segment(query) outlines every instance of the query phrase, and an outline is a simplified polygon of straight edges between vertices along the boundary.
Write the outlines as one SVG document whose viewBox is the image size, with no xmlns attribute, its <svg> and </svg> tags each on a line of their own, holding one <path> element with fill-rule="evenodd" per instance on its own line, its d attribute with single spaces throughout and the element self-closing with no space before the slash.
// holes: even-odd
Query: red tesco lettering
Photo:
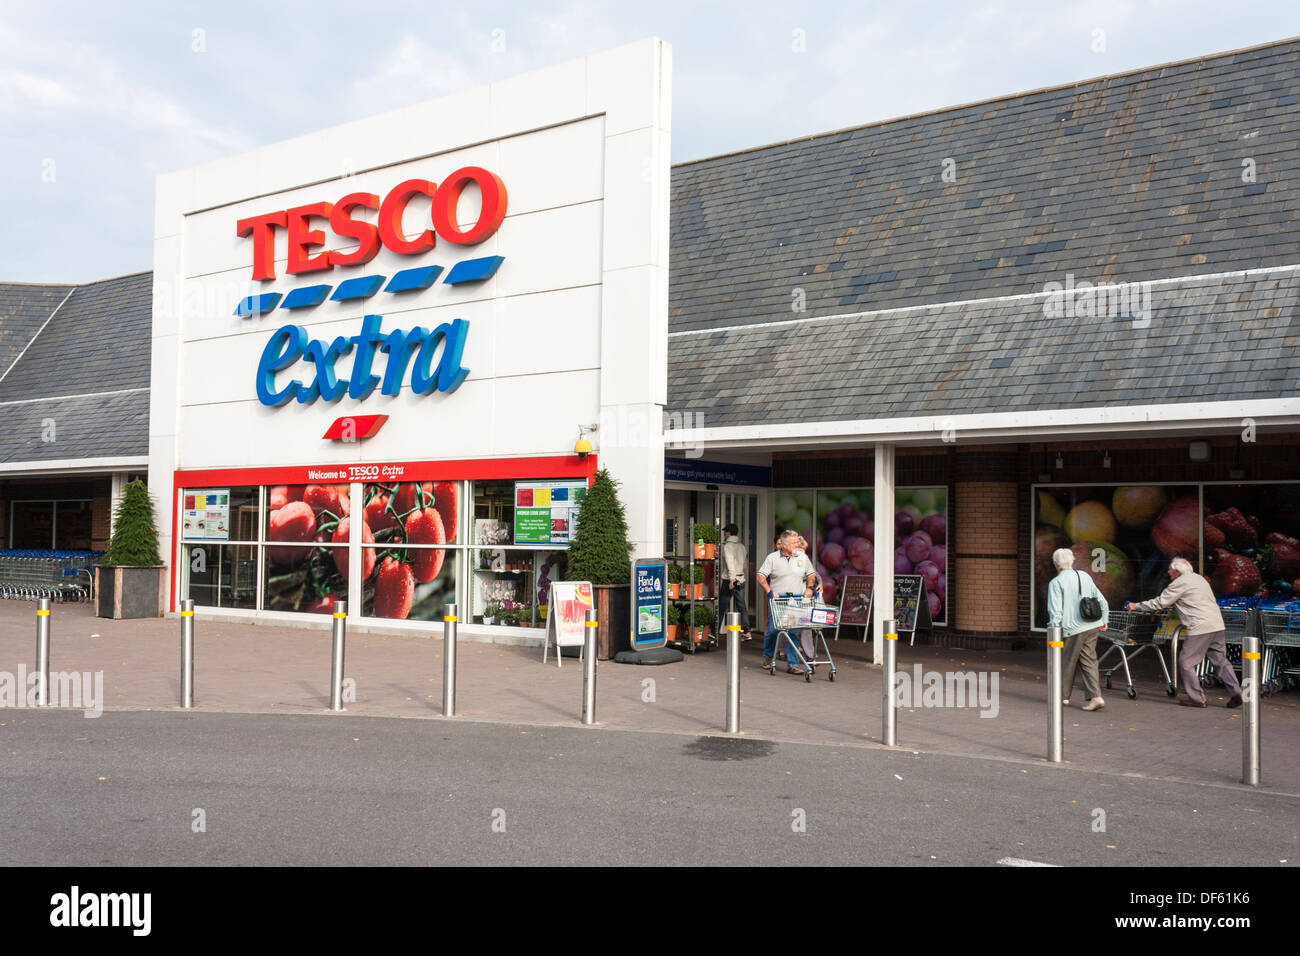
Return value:
<svg viewBox="0 0 1300 956">
<path fill-rule="evenodd" d="M 381 246 L 401 255 L 417 255 L 434 247 L 438 237 L 457 245 L 473 245 L 483 242 L 497 231 L 505 217 L 508 201 L 507 190 L 499 176 L 483 168 L 470 166 L 455 171 L 439 185 L 417 178 L 398 183 L 381 201 L 377 194 L 351 192 L 334 203 L 320 202 L 237 220 L 237 236 L 253 240 L 253 279 L 275 280 L 275 230 L 285 232 L 287 245 L 286 272 L 291 275 L 331 269 L 335 266 L 363 264 L 375 258 Z M 408 239 L 402 232 L 402 217 L 410 200 L 421 195 L 431 198 L 431 227 Z M 480 187 L 481 207 L 477 221 L 469 229 L 461 230 L 457 216 L 460 195 L 471 182 Z M 358 249 L 346 252 L 325 250 L 326 234 L 318 225 L 326 222 L 336 237 L 358 241 Z M 376 225 L 353 218 L 352 214 L 358 207 L 379 212 Z"/>
</svg>

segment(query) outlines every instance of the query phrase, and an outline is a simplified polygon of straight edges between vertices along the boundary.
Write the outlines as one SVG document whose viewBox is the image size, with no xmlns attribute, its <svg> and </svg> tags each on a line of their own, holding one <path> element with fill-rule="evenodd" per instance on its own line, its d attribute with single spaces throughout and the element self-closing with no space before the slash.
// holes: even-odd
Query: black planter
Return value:
<svg viewBox="0 0 1300 956">
<path fill-rule="evenodd" d="M 97 613 L 99 617 L 122 619 L 157 618 L 162 616 L 165 600 L 165 566 L 147 567 L 101 566 L 96 568 Z"/>
</svg>

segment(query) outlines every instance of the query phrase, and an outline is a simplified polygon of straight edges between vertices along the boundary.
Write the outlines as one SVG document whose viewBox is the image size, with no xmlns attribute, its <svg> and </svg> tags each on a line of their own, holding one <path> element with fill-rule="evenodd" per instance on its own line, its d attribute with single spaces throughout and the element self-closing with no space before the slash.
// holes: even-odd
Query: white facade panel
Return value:
<svg viewBox="0 0 1300 956">
<path fill-rule="evenodd" d="M 661 548 L 663 450 L 659 428 L 666 376 L 668 209 L 669 51 L 659 40 L 647 41 L 160 177 L 157 190 L 150 477 L 159 504 L 164 554 L 172 554 L 173 470 L 239 472 L 240 484 L 261 483 L 257 471 L 393 462 L 505 461 L 524 478 L 532 458 L 569 461 L 580 471 L 573 441 L 610 409 L 626 410 L 653 426 L 634 443 L 612 434 L 607 456 L 599 433 L 591 435 L 599 457 L 622 483 L 638 556 Z M 288 274 L 289 244 L 285 229 L 274 230 L 273 279 L 254 279 L 254 239 L 236 235 L 239 220 L 366 192 L 384 199 L 397 184 L 416 178 L 442 185 L 453 170 L 480 166 L 501 179 L 508 197 L 500 228 L 476 245 L 457 244 L 440 234 L 432 247 L 409 255 L 382 246 L 371 262 Z M 416 394 L 407 367 L 397 394 L 264 405 L 258 400 L 259 362 L 278 329 L 292 325 L 323 346 L 359 335 L 365 315 L 381 316 L 380 334 L 467 322 L 460 365 L 468 374 L 451 390 Z M 328 286 L 331 296 L 350 278 L 383 276 L 379 289 L 366 297 L 240 317 L 235 311 L 244 298 Z M 388 415 L 379 433 L 358 443 L 322 438 L 337 418 Z M 400 229 L 408 240 L 431 226 L 431 199 L 418 195 L 408 203 Z M 398 272 L 431 266 L 443 269 L 427 288 L 388 293 L 384 287 Z M 327 218 L 313 218 L 307 227 L 325 235 L 306 255 L 355 250 L 357 240 L 335 235 Z M 457 263 L 501 256 L 493 276 L 461 284 L 445 283 Z M 313 381 L 315 366 L 303 355 L 273 375 L 274 388 Z M 461 231 L 479 222 L 480 190 L 469 184 L 454 212 Z M 356 346 L 333 362 L 340 381 L 351 376 Z M 350 218 L 374 225 L 379 214 L 358 207 Z M 371 373 L 384 378 L 389 356 L 375 354 Z"/>
</svg>

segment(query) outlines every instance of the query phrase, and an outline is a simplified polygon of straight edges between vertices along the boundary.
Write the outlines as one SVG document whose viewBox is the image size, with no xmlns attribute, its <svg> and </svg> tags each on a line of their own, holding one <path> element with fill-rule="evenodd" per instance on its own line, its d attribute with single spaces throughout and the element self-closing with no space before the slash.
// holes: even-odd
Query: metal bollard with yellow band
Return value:
<svg viewBox="0 0 1300 956">
<path fill-rule="evenodd" d="M 583 684 L 581 722 L 589 725 L 595 722 L 596 663 L 597 649 L 597 631 L 599 624 L 595 608 L 585 611 L 585 623 L 583 661 Z"/>
<path fill-rule="evenodd" d="M 181 694 L 180 705 L 182 709 L 191 709 L 194 705 L 194 601 L 190 599 L 183 599 L 180 613 L 181 623 Z"/>
<path fill-rule="evenodd" d="M 444 607 L 443 695 L 443 717 L 455 717 L 457 678 L 457 632 L 458 610 L 456 603 L 448 603 Z"/>
<path fill-rule="evenodd" d="M 727 658 L 726 729 L 728 733 L 738 733 L 740 729 L 740 702 L 739 698 L 741 625 L 739 612 L 731 611 L 726 614 L 726 629 L 728 633 Z"/>
<path fill-rule="evenodd" d="M 1063 741 L 1062 650 L 1064 644 L 1062 627 L 1053 625 L 1047 631 L 1046 650 L 1047 654 L 1048 710 L 1048 734 L 1047 759 L 1051 762 L 1061 762 Z"/>
<path fill-rule="evenodd" d="M 884 621 L 881 632 L 884 638 L 882 675 L 883 679 L 882 720 L 882 742 L 887 746 L 896 746 L 896 727 L 897 713 L 895 691 L 898 635 L 895 620 L 889 619 Z"/>
</svg>

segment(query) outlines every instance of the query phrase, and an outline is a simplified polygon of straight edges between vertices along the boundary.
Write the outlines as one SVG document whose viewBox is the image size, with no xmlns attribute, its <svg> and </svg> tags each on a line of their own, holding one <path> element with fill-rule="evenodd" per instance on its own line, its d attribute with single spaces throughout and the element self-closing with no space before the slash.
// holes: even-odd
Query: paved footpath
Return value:
<svg viewBox="0 0 1300 956">
<path fill-rule="evenodd" d="M 1075 769 L 1232 787 L 1240 787 L 1242 710 L 1226 710 L 1223 689 L 1211 690 L 1209 709 L 1188 710 L 1166 696 L 1156 663 L 1146 654 L 1134 665 L 1138 699 L 1129 701 L 1118 679 L 1103 711 L 1085 714 L 1073 706 L 1065 712 L 1065 759 Z M 1008 773 L 1020 772 L 1014 765 L 1041 763 L 1046 749 L 1046 689 L 1041 651 L 995 652 L 904 646 L 899 647 L 900 671 L 979 672 L 998 676 L 997 716 L 981 717 L 979 708 L 906 707 L 898 712 L 898 750 L 980 756 L 1008 761 Z M 208 712 L 318 714 L 329 720 L 330 631 L 203 620 L 196 618 L 195 710 Z M 848 639 L 830 642 L 839 669 L 834 683 L 820 666 L 811 684 L 780 672 L 773 677 L 759 667 L 761 640 L 744 644 L 741 683 L 743 736 L 801 743 L 881 747 L 881 669 L 867 662 L 865 645 Z M 89 605 L 55 605 L 52 616 L 51 671 L 103 672 L 104 710 L 179 710 L 179 620 L 117 621 L 95 618 Z M 725 724 L 725 653 L 719 650 L 690 656 L 678 664 L 653 667 L 599 663 L 596 717 L 603 728 L 691 735 L 722 734 Z M 563 726 L 578 724 L 582 669 L 576 660 L 542 665 L 540 648 L 474 642 L 463 636 L 458 647 L 457 719 Z M 347 643 L 346 676 L 355 680 L 357 700 L 346 705 L 347 714 L 441 719 L 442 628 L 434 624 L 426 636 L 398 636 L 351 632 Z M 1264 790 L 1300 795 L 1300 692 L 1289 690 L 1262 702 Z M 34 604 L 0 600 L 0 673 L 34 668 Z"/>
</svg>

